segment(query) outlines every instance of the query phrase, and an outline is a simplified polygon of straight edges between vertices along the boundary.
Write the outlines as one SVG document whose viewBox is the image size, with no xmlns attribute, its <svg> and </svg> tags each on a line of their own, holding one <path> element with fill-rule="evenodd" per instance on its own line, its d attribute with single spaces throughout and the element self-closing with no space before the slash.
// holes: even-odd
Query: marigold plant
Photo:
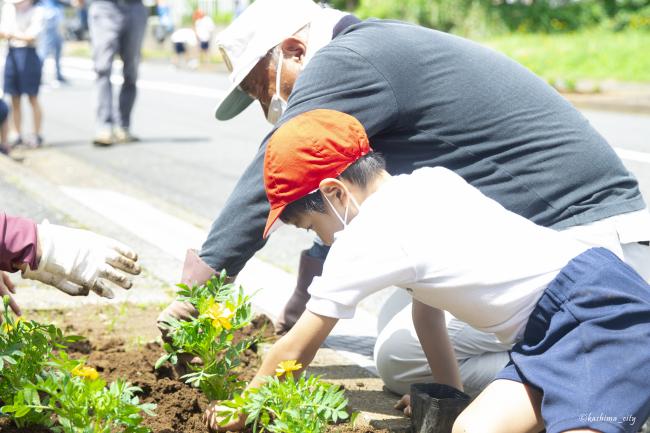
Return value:
<svg viewBox="0 0 650 433">
<path fill-rule="evenodd" d="M 78 340 L 82 337 L 70 336 L 64 336 L 61 330 L 53 325 L 46 325 L 33 321 L 24 320 L 20 317 L 16 318 L 8 311 L 8 297 L 3 297 L 4 307 L 0 329 L 0 404 L 10 404 L 18 393 L 24 389 L 26 383 L 33 381 L 41 374 L 46 364 L 52 355 L 53 350 L 63 350 L 67 344 Z M 15 419 L 16 426 L 41 425 L 48 422 L 47 416 L 41 413 L 27 413 L 21 417 Z M 0 414 L 5 411 L 0 410 Z"/>
<path fill-rule="evenodd" d="M 86 366 L 83 360 L 71 360 L 65 351 L 66 344 L 82 338 L 74 336 L 64 336 L 61 330 L 53 325 L 44 325 L 34 321 L 14 319 L 8 311 L 8 299 L 4 299 L 3 325 L 0 330 L 0 414 L 11 417 L 17 426 L 36 425 L 47 427 L 57 433 L 149 433 L 150 429 L 142 426 L 143 414 L 153 415 L 154 404 L 141 404 L 135 393 L 141 390 L 123 381 L 119 380 L 108 385 L 94 368 Z"/>
<path fill-rule="evenodd" d="M 33 413 L 44 414 L 57 422 L 49 428 L 58 433 L 150 433 L 150 429 L 141 425 L 143 421 L 143 413 L 154 417 L 155 404 L 141 404 L 136 394 L 140 389 L 120 380 L 107 384 L 95 369 L 84 365 L 84 361 L 70 359 L 64 351 L 47 363 L 47 368 L 32 382 L 27 383 L 23 389 L 17 393 L 12 404 L 2 408 L 3 412 L 12 413 L 17 418 Z"/>
<path fill-rule="evenodd" d="M 324 382 L 317 376 L 307 375 L 304 371 L 298 379 L 294 379 L 294 372 L 301 369 L 302 365 L 294 360 L 282 361 L 276 370 L 276 376 L 268 378 L 260 388 L 249 390 L 227 402 L 221 402 L 229 410 L 219 415 L 226 416 L 222 424 L 227 424 L 243 413 L 247 416 L 246 424 L 251 426 L 254 433 L 262 432 L 289 433 L 323 433 L 329 424 L 348 419 L 350 415 L 346 410 L 348 403 L 343 390 L 337 385 Z"/>
<path fill-rule="evenodd" d="M 251 345 L 257 341 L 257 337 L 242 337 L 235 340 L 235 332 L 251 324 L 252 315 L 250 299 L 241 288 L 229 283 L 226 275 L 223 271 L 219 276 L 215 276 L 204 284 L 195 286 L 179 285 L 178 300 L 191 303 L 198 312 L 198 316 L 187 321 L 180 321 L 173 318 L 168 319 L 167 325 L 169 341 L 164 344 L 164 348 L 167 353 L 158 360 L 156 369 L 168 361 L 176 365 L 179 361 L 179 356 L 200 358 L 201 364 L 192 363 L 188 366 L 192 371 L 182 377 L 187 383 L 199 388 L 209 400 L 225 400 L 231 398 L 234 393 L 241 391 L 244 385 L 238 378 L 238 368 L 241 363 L 241 356 Z"/>
</svg>

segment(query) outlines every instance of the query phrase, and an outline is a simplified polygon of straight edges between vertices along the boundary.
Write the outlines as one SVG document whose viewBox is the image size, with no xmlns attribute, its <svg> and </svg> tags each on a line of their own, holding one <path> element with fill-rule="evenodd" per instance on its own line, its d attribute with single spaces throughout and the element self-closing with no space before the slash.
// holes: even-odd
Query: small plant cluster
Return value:
<svg viewBox="0 0 650 433">
<path fill-rule="evenodd" d="M 227 402 L 221 403 L 229 409 L 223 423 L 229 423 L 243 412 L 247 417 L 246 425 L 251 425 L 254 433 L 262 432 L 289 433 L 320 433 L 324 432 L 328 424 L 348 419 L 349 415 L 346 409 L 348 402 L 339 386 L 321 381 L 320 376 L 309 376 L 304 372 L 295 380 L 292 372 L 302 369 L 302 365 L 293 360 L 289 360 L 279 364 L 275 377 L 269 377 L 265 383 L 259 388 L 249 390 Z"/>
<path fill-rule="evenodd" d="M 53 325 L 46 325 L 33 321 L 15 319 L 8 313 L 8 298 L 4 297 L 3 323 L 0 327 L 0 400 L 3 405 L 0 409 L 0 415 L 11 416 L 18 427 L 37 425 L 47 427 L 58 433 L 147 433 L 151 430 L 142 426 L 143 413 L 153 416 L 154 404 L 141 404 L 136 394 L 140 389 L 120 380 L 108 385 L 93 368 L 85 366 L 84 360 L 71 360 L 65 351 L 66 345 L 82 337 L 64 336 L 61 330 Z"/>
<path fill-rule="evenodd" d="M 198 312 L 198 316 L 189 320 L 177 320 L 170 317 L 166 323 L 169 340 L 163 346 L 167 353 L 160 358 L 156 364 L 156 369 L 168 361 L 176 365 L 179 361 L 179 357 L 190 358 L 200 358 L 201 362 L 187 365 L 193 371 L 181 377 L 187 383 L 200 389 L 209 400 L 228 400 L 237 392 L 241 392 L 245 384 L 239 380 L 237 370 L 241 363 L 242 354 L 257 341 L 257 337 L 242 337 L 235 341 L 235 332 L 249 325 L 252 319 L 250 297 L 244 294 L 243 289 L 229 283 L 225 271 L 202 284 L 191 287 L 179 284 L 178 300 L 191 303 Z"/>
</svg>

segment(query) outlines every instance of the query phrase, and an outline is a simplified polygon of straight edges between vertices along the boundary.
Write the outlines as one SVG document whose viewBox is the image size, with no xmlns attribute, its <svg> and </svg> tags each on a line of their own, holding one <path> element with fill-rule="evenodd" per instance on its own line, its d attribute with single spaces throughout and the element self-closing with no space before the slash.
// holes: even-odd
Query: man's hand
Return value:
<svg viewBox="0 0 650 433">
<path fill-rule="evenodd" d="M 398 410 L 403 410 L 404 415 L 408 417 L 412 416 L 411 415 L 410 395 L 406 394 L 395 404 L 394 408 Z"/>
<path fill-rule="evenodd" d="M 109 281 L 125 289 L 129 289 L 132 285 L 132 281 L 124 272 L 134 275 L 139 274 L 141 270 L 137 262 L 137 254 L 128 247 L 112 239 L 98 235 L 87 230 L 75 229 L 54 225 L 45 221 L 38 225 L 38 232 L 39 248 L 42 252 L 37 270 L 23 270 L 22 277 L 40 281 L 46 284 L 51 285 L 72 296 L 86 296 L 91 290 L 99 295 L 108 298 L 113 298 L 114 294 L 107 282 Z"/>
<path fill-rule="evenodd" d="M 21 312 L 20 308 L 15 301 L 11 295 L 16 293 L 14 284 L 10 279 L 8 274 L 4 272 L 0 271 L 0 297 L 7 296 L 9 297 L 9 305 L 12 310 L 16 315 L 20 316 Z M 3 320 L 0 316 L 0 322 Z"/>
<path fill-rule="evenodd" d="M 211 432 L 224 432 L 229 431 L 234 432 L 243 430 L 245 426 L 246 418 L 244 414 L 241 414 L 236 420 L 224 425 L 220 425 L 224 418 L 217 414 L 221 412 L 226 412 L 230 410 L 229 407 L 221 406 L 218 401 L 210 403 L 203 416 L 203 421 Z"/>
</svg>

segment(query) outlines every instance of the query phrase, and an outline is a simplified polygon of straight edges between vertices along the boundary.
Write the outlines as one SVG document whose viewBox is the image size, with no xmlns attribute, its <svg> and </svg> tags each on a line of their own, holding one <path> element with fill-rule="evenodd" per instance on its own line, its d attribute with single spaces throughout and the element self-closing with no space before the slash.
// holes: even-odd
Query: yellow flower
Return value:
<svg viewBox="0 0 650 433">
<path fill-rule="evenodd" d="M 2 324 L 2 330 L 6 333 L 8 333 L 13 330 L 18 323 L 24 320 L 22 317 L 17 317 L 15 321 L 13 327 L 11 324 L 4 322 Z"/>
<path fill-rule="evenodd" d="M 276 376 L 280 376 L 291 373 L 298 370 L 302 369 L 303 366 L 295 360 L 286 360 L 288 361 L 283 361 L 278 364 L 278 368 L 276 368 Z"/>
<path fill-rule="evenodd" d="M 209 318 L 212 320 L 212 325 L 218 329 L 222 327 L 227 330 L 231 330 L 232 326 L 230 321 L 233 317 L 235 313 L 229 308 L 221 304 L 215 302 L 214 304 L 210 305 L 205 314 Z"/>
<path fill-rule="evenodd" d="M 74 376 L 85 378 L 92 380 L 99 378 L 99 374 L 94 368 L 90 367 L 83 366 L 82 364 L 78 364 L 70 373 Z"/>
</svg>

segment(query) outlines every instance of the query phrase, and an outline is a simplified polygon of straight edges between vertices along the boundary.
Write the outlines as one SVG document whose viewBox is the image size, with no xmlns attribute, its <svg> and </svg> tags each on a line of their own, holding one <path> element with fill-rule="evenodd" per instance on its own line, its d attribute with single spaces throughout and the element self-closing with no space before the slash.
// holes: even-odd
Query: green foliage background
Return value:
<svg viewBox="0 0 650 433">
<path fill-rule="evenodd" d="M 650 0 L 460 0 L 331 0 L 329 3 L 336 8 L 353 11 L 362 18 L 371 17 L 405 20 L 441 30 L 472 36 L 500 33 L 507 31 L 556 33 L 573 31 L 589 27 L 602 26 L 615 31 L 620 31 L 628 29 L 650 31 Z"/>
</svg>

